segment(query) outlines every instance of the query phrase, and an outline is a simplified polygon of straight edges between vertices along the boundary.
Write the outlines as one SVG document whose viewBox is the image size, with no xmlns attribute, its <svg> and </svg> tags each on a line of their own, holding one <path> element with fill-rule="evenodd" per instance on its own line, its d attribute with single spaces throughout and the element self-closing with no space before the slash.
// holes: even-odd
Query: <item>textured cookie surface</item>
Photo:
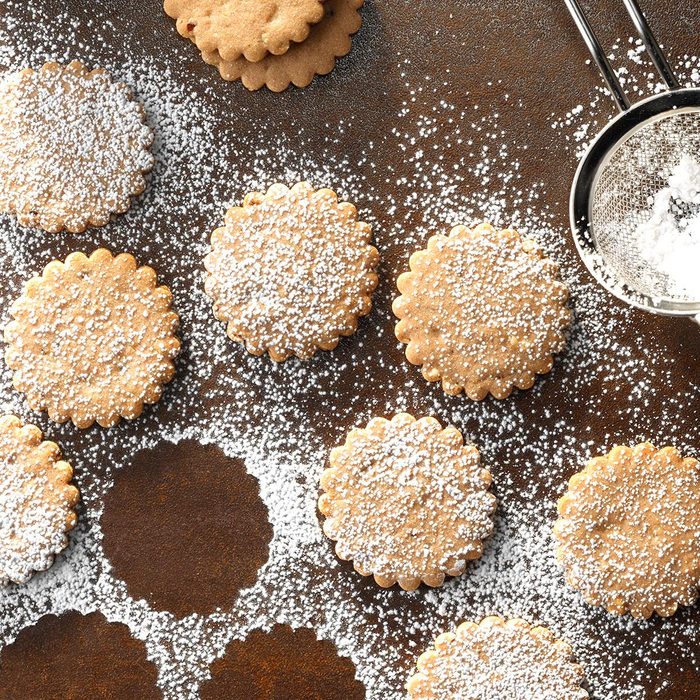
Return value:
<svg viewBox="0 0 700 700">
<path fill-rule="evenodd" d="M 417 420 L 408 414 L 399 414 L 390 421 L 376 417 L 364 429 L 351 430 L 344 445 L 331 451 L 329 468 L 322 474 L 319 510 L 326 518 L 323 528 L 327 536 L 336 541 L 336 552 L 341 559 L 352 560 L 356 570 L 363 575 L 372 575 L 380 586 L 390 586 L 398 582 L 403 589 L 415 589 L 422 581 L 433 586 L 441 586 L 446 576 L 463 574 L 467 560 L 478 558 L 482 552 L 482 540 L 492 532 L 496 498 L 488 491 L 492 475 L 480 465 L 479 451 L 473 446 L 464 444 L 461 433 L 454 427 L 443 428 L 436 419 L 427 417 Z"/>
<path fill-rule="evenodd" d="M 584 700 L 590 696 L 583 687 L 584 669 L 574 661 L 571 646 L 559 640 L 546 628 L 532 626 L 520 619 L 505 619 L 494 616 L 485 618 L 479 623 L 465 622 L 453 633 L 444 633 L 437 637 L 432 648 L 420 656 L 417 663 L 418 673 L 409 679 L 407 686 L 409 700 Z"/>
<path fill-rule="evenodd" d="M 558 277 L 558 268 L 532 241 L 511 230 L 497 230 L 485 223 L 472 230 L 459 225 L 448 235 L 435 235 L 428 242 L 427 249 L 416 252 L 410 257 L 410 271 L 399 276 L 397 283 L 401 294 L 392 305 L 398 319 L 395 336 L 406 346 L 406 356 L 411 363 L 420 365 L 427 381 L 442 381 L 443 390 L 451 395 L 464 391 L 471 399 L 480 400 L 491 394 L 498 399 L 507 397 L 514 387 L 526 389 L 533 385 L 536 375 L 548 372 L 553 365 L 553 355 L 564 348 L 571 313 L 567 306 L 568 290 Z"/>
<path fill-rule="evenodd" d="M 242 206 L 229 208 L 224 226 L 213 232 L 210 252 L 205 260 L 205 290 L 214 301 L 213 307 L 216 318 L 227 323 L 227 334 L 234 340 L 244 343 L 249 352 L 259 356 L 267 351 L 274 360 L 281 361 L 293 355 L 308 360 L 318 349 L 333 350 L 341 337 L 354 333 L 359 318 L 371 310 L 371 295 L 379 281 L 375 271 L 379 258 L 377 250 L 370 245 L 371 227 L 359 220 L 353 204 L 338 201 L 336 194 L 328 189 L 315 190 L 304 181 L 290 189 L 283 185 L 273 185 L 266 194 L 252 193 L 246 196 Z"/>
<path fill-rule="evenodd" d="M 283 54 L 289 49 L 290 42 L 303 42 L 308 35 L 310 25 L 320 21 L 323 16 L 323 0 L 228 0 L 165 0 L 164 5 L 165 12 L 177 21 L 178 32 L 183 36 L 192 40 L 201 51 L 217 52 L 223 60 L 232 61 L 242 57 L 252 62 L 259 61 L 269 53 L 276 55 Z"/>
<path fill-rule="evenodd" d="M 33 410 L 46 410 L 54 421 L 63 422 L 69 419 L 78 427 L 87 427 L 96 421 L 104 427 L 113 425 L 121 418 L 134 418 L 140 414 L 144 403 L 153 403 L 159 399 L 163 387 L 174 375 L 173 359 L 181 346 L 175 334 L 179 319 L 171 309 L 172 296 L 167 287 L 157 286 L 156 273 L 149 267 L 137 267 L 134 257 L 128 254 L 113 255 L 105 249 L 98 249 L 89 258 L 82 253 L 71 253 L 64 263 L 55 261 L 46 266 L 42 275 L 26 283 L 23 294 L 9 309 L 12 320 L 5 329 L 6 362 L 13 371 L 13 385 L 24 394 Z"/>
<path fill-rule="evenodd" d="M 221 76 L 226 80 L 240 80 L 248 90 L 256 90 L 266 86 L 274 92 L 280 92 L 288 88 L 290 84 L 300 87 L 307 87 L 316 75 L 326 75 L 332 71 L 338 58 L 348 54 L 352 46 L 352 36 L 360 29 L 362 21 L 359 10 L 365 0 L 326 0 L 323 19 L 311 28 L 308 38 L 299 44 L 293 44 L 284 55 L 269 55 L 260 61 L 253 63 L 242 57 L 234 61 L 223 60 L 217 51 L 203 51 L 202 56 L 207 63 L 218 66 Z"/>
<path fill-rule="evenodd" d="M 114 81 L 101 68 L 91 71 L 75 61 L 66 66 L 48 62 L 38 72 L 28 68 L 6 78 L 0 85 L 0 210 L 16 214 L 20 224 L 40 227 L 49 232 L 69 231 L 80 232 L 91 226 L 102 226 L 108 222 L 111 214 L 124 212 L 130 205 L 131 198 L 145 189 L 144 174 L 153 166 L 153 158 L 148 150 L 154 136 L 144 121 L 143 107 L 133 99 L 129 87 Z"/>
<path fill-rule="evenodd" d="M 630 612 L 634 617 L 648 618 L 655 612 L 662 616 L 671 616 L 679 605 L 689 605 L 697 599 L 700 582 L 700 464 L 693 458 L 683 458 L 675 448 L 656 449 L 647 442 L 631 447 L 617 446 L 606 455 L 592 459 L 582 471 L 572 477 L 567 491 L 558 504 L 559 518 L 555 524 L 556 554 L 563 566 L 568 583 L 580 591 L 589 603 L 603 606 L 616 615 Z"/>
<path fill-rule="evenodd" d="M 42 441 L 42 430 L 31 424 L 24 425 L 15 415 L 0 416 L 0 585 L 8 582 L 25 583 L 35 571 L 41 571 L 50 567 L 56 554 L 63 550 L 68 544 L 66 533 L 75 526 L 77 518 L 74 508 L 78 500 L 78 490 L 71 484 L 72 470 L 70 465 L 62 460 L 59 448 L 54 442 Z"/>
</svg>

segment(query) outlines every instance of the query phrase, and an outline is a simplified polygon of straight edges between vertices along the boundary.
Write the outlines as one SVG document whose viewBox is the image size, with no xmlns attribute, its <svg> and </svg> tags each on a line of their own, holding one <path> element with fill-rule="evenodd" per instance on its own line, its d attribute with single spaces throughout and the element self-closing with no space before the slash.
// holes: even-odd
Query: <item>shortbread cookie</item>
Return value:
<svg viewBox="0 0 700 700">
<path fill-rule="evenodd" d="M 325 4 L 325 18 L 311 29 L 308 39 L 299 44 L 293 44 L 285 54 L 280 56 L 269 55 L 260 61 L 253 63 L 242 57 L 234 61 L 223 61 L 217 51 L 203 51 L 202 56 L 207 63 L 218 66 L 221 76 L 228 81 L 240 80 L 248 90 L 257 90 L 265 86 L 274 92 L 281 92 L 288 88 L 291 83 L 300 88 L 308 86 L 316 75 L 325 75 L 331 72 L 335 66 L 337 58 L 347 55 L 352 48 L 352 36 L 360 29 L 362 21 L 359 10 L 365 0 L 327 0 Z"/>
<path fill-rule="evenodd" d="M 153 140 L 152 130 L 146 125 L 143 107 L 134 100 L 130 90 L 125 84 L 116 82 L 102 69 L 90 70 L 75 60 L 66 66 L 48 62 L 38 71 L 28 68 L 6 78 L 0 85 L 0 211 L 15 213 L 20 224 L 40 227 L 49 232 L 82 232 L 89 226 L 102 226 L 108 222 L 111 215 L 127 211 L 133 196 L 140 194 L 145 188 L 144 174 L 152 168 L 153 158 L 148 150 Z"/>
<path fill-rule="evenodd" d="M 370 312 L 372 293 L 377 285 L 378 252 L 371 244 L 371 226 L 358 220 L 356 208 L 347 202 L 339 203 L 337 195 L 329 189 L 315 190 L 304 181 L 291 189 L 279 184 L 274 185 L 264 194 L 256 192 L 246 195 L 242 207 L 233 207 L 228 210 L 224 227 L 215 230 L 211 239 L 211 251 L 206 258 L 205 290 L 214 301 L 213 307 L 216 318 L 227 323 L 228 337 L 244 344 L 251 354 L 262 355 L 267 351 L 273 360 L 282 361 L 293 355 L 308 360 L 318 349 L 329 350 L 335 348 L 341 336 L 353 335 L 359 318 Z"/>
<path fill-rule="evenodd" d="M 464 572 L 467 561 L 482 556 L 482 542 L 492 531 L 496 499 L 489 491 L 492 475 L 480 465 L 479 451 L 473 445 L 465 445 L 460 431 L 453 427 L 443 428 L 435 418 L 426 417 L 418 420 L 406 413 L 397 415 L 390 421 L 376 417 L 363 429 L 351 430 L 343 447 L 334 448 L 330 455 L 330 467 L 322 473 L 319 509 L 326 518 L 323 527 L 325 534 L 336 542 L 336 552 L 342 560 L 353 560 L 354 568 L 364 576 L 373 575 L 379 586 L 388 587 L 396 583 L 406 590 L 413 590 L 423 582 L 431 586 L 441 586 L 446 575 L 457 576 Z"/>
<path fill-rule="evenodd" d="M 218 52 L 222 60 L 233 61 L 241 57 L 253 62 L 260 61 L 268 54 L 281 55 L 288 51 L 291 42 L 303 42 L 309 34 L 309 27 L 323 19 L 323 0 L 253 0 L 164 0 L 164 11 L 176 21 L 178 32 L 195 43 L 202 52 Z"/>
<path fill-rule="evenodd" d="M 583 700 L 589 698 L 588 692 L 583 688 L 584 670 L 574 659 L 572 648 L 566 643 L 556 639 L 551 631 L 543 627 L 535 627 L 520 619 L 506 619 L 496 616 L 483 618 L 480 623 L 466 622 L 460 625 L 454 633 L 443 633 L 435 639 L 434 646 L 419 657 L 417 664 L 418 673 L 408 680 L 407 687 L 409 700 L 526 700 Z"/>
<path fill-rule="evenodd" d="M 71 253 L 64 262 L 54 261 L 47 265 L 42 274 L 26 283 L 23 294 L 9 309 L 13 319 L 5 328 L 6 362 L 14 372 L 13 383 L 16 389 L 25 393 L 30 407 L 35 410 L 45 410 L 57 423 L 71 420 L 78 428 L 86 428 L 96 421 L 104 427 L 113 426 L 121 418 L 135 418 L 141 413 L 144 403 L 154 403 L 161 397 L 162 385 L 170 381 L 174 374 L 173 360 L 181 346 L 175 335 L 179 317 L 171 309 L 172 296 L 167 287 L 157 286 L 156 273 L 149 267 L 137 267 L 135 258 L 127 253 L 113 256 L 107 249 L 98 249 L 88 258 L 82 253 Z"/>
<path fill-rule="evenodd" d="M 448 236 L 436 234 L 428 242 L 427 249 L 414 253 L 410 259 L 410 271 L 399 276 L 397 284 L 401 295 L 394 301 L 393 311 L 400 320 L 396 326 L 396 338 L 407 344 L 406 357 L 413 364 L 422 365 L 423 376 L 429 381 L 441 380 L 444 391 L 451 395 L 464 391 L 471 399 L 480 400 L 491 394 L 498 399 L 506 398 L 514 387 L 525 389 L 532 387 L 537 374 L 547 373 L 553 365 L 553 355 L 564 349 L 571 313 L 567 306 L 568 290 L 559 278 L 557 265 L 545 256 L 536 243 L 512 230 L 498 230 L 485 223 L 471 229 L 457 225 Z"/>
<path fill-rule="evenodd" d="M 584 469 L 571 478 L 567 492 L 558 503 L 559 518 L 554 527 L 557 557 L 563 565 L 567 582 L 581 593 L 588 603 L 605 607 L 610 613 L 623 614 L 629 611 L 635 618 L 648 618 L 655 612 L 664 617 L 674 614 L 679 605 L 690 605 L 697 599 L 700 582 L 700 463 L 694 458 L 685 458 L 673 447 L 657 449 L 647 442 L 631 447 L 617 446 L 606 455 L 590 460 Z"/>
<path fill-rule="evenodd" d="M 42 571 L 50 567 L 56 555 L 68 545 L 67 534 L 77 523 L 75 508 L 79 497 L 77 488 L 71 484 L 72 467 L 61 459 L 61 452 L 54 442 L 42 442 L 42 431 L 32 424 L 25 425 L 15 415 L 5 415 L 0 418 L 0 585 L 10 582 L 26 583 L 35 571 Z"/>
</svg>

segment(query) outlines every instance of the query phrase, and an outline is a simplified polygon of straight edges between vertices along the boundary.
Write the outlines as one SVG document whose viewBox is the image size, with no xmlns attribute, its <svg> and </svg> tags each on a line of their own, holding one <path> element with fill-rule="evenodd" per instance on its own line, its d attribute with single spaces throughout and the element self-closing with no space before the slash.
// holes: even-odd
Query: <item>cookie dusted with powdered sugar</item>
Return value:
<svg viewBox="0 0 700 700">
<path fill-rule="evenodd" d="M 111 215 L 127 211 L 133 198 L 145 189 L 145 174 L 153 167 L 153 157 L 148 150 L 153 140 L 152 130 L 146 125 L 144 111 L 125 84 L 113 81 L 107 72 L 101 69 L 89 70 L 80 62 L 74 61 L 65 66 L 48 62 L 38 71 L 28 68 L 8 76 L 0 85 L 0 211 L 15 213 L 20 224 L 39 227 L 49 232 L 83 232 L 88 226 L 105 226 Z"/>
<path fill-rule="evenodd" d="M 527 389 L 533 386 L 536 376 L 551 371 L 554 354 L 563 350 L 572 315 L 567 305 L 568 290 L 559 278 L 557 265 L 543 254 L 535 242 L 511 230 L 498 230 L 485 223 L 471 229 L 457 225 L 448 236 L 437 235 L 430 238 L 426 249 L 414 253 L 409 260 L 410 271 L 399 276 L 397 283 L 401 295 L 394 301 L 393 310 L 397 317 L 396 336 L 406 346 L 406 357 L 413 364 L 421 365 L 423 376 L 429 381 L 441 380 L 444 391 L 449 394 L 464 392 L 473 400 L 483 400 L 489 393 L 498 399 L 506 398 L 514 388 Z"/>
<path fill-rule="evenodd" d="M 15 415 L 0 416 L 0 585 L 10 582 L 25 583 L 36 572 L 50 568 L 56 554 L 60 553 L 68 544 L 67 533 L 76 525 L 77 517 L 74 509 L 79 499 L 78 489 L 71 484 L 72 467 L 61 459 L 61 451 L 55 443 L 42 440 L 42 432 L 37 426 L 22 423 Z"/>
<path fill-rule="evenodd" d="M 149 267 L 138 267 L 133 255 L 121 254 L 114 257 L 107 249 L 98 249 L 89 257 L 81 253 L 71 253 L 64 262 L 54 261 L 48 264 L 42 274 L 26 282 L 22 296 L 9 309 L 12 320 L 5 329 L 6 362 L 13 371 L 13 385 L 24 394 L 33 410 L 46 410 L 52 420 L 59 422 L 70 420 L 81 429 L 96 422 L 105 427 L 112 426 L 122 418 L 136 418 L 142 411 L 143 405 L 156 402 L 161 396 L 163 385 L 171 380 L 175 371 L 173 361 L 181 345 L 175 334 L 179 320 L 172 308 L 172 295 L 167 287 L 157 285 L 156 273 Z"/>
<path fill-rule="evenodd" d="M 217 52 L 223 61 L 234 61 L 241 57 L 251 62 L 259 61 L 269 54 L 278 55 L 287 53 L 291 42 L 303 42 L 308 35 L 310 26 L 320 21 L 324 15 L 323 0 L 286 0 L 282 2 L 275 0 L 164 0 L 164 11 L 176 21 L 177 30 L 183 37 L 188 38 L 203 52 Z"/>
<path fill-rule="evenodd" d="M 268 352 L 273 360 L 282 361 L 293 355 L 307 360 L 320 349 L 329 350 L 336 347 L 340 338 L 354 334 L 359 318 L 370 312 L 372 294 L 379 280 L 375 271 L 380 256 L 371 243 L 371 227 L 358 219 L 357 210 L 352 204 L 338 201 L 337 195 L 329 189 L 315 190 L 309 183 L 301 182 L 290 189 L 280 184 L 273 185 L 265 194 L 256 192 L 246 195 L 242 206 L 229 208 L 224 225 L 212 234 L 210 251 L 205 260 L 205 291 L 214 301 L 213 308 L 216 318 L 227 323 L 228 337 L 245 345 L 254 356 Z"/>
<path fill-rule="evenodd" d="M 416 589 L 422 581 L 431 586 L 441 586 L 447 575 L 458 576 L 464 572 L 467 561 L 481 557 L 482 541 L 492 533 L 496 498 L 490 493 L 491 475 L 481 464 L 478 450 L 473 445 L 465 445 L 460 431 L 453 427 L 443 428 L 435 418 L 425 417 L 418 420 L 408 414 L 399 414 L 390 420 L 375 418 L 363 429 L 354 429 L 348 434 L 345 444 L 331 451 L 329 468 L 322 473 L 319 509 L 326 518 L 323 527 L 324 533 L 336 542 L 336 552 L 341 559 L 352 560 L 356 570 L 364 576 L 373 575 L 379 586 L 388 587 L 396 583 L 406 590 Z"/>
<path fill-rule="evenodd" d="M 274 92 L 284 91 L 292 84 L 299 88 L 308 86 L 317 75 L 326 75 L 334 69 L 337 58 L 347 55 L 352 47 L 352 36 L 361 28 L 362 18 L 359 11 L 365 0 L 326 0 L 323 19 L 311 28 L 309 35 L 302 43 L 295 43 L 282 55 L 268 55 L 261 60 L 253 63 L 242 57 L 232 61 L 223 60 L 218 51 L 202 51 L 202 57 L 207 63 L 217 66 L 222 77 L 229 81 L 240 80 L 248 90 L 257 90 L 265 86 Z"/>
<path fill-rule="evenodd" d="M 673 447 L 657 449 L 647 442 L 632 447 L 617 446 L 606 455 L 591 459 L 584 469 L 571 478 L 567 491 L 558 504 L 559 517 L 555 525 L 556 555 L 563 566 L 567 582 L 581 593 L 589 604 L 604 606 L 610 613 L 623 614 L 629 611 L 635 618 L 649 618 L 654 612 L 663 617 L 674 615 L 679 605 L 691 605 L 697 598 L 700 585 L 700 463 L 694 458 L 685 458 Z"/>
<path fill-rule="evenodd" d="M 590 696 L 582 686 L 584 679 L 584 670 L 574 659 L 572 648 L 566 643 L 556 639 L 552 632 L 545 627 L 533 626 L 518 618 L 506 619 L 496 616 L 483 618 L 480 623 L 464 622 L 453 632 L 443 633 L 436 638 L 432 648 L 421 655 L 417 662 L 417 673 L 408 680 L 407 687 L 409 700 L 444 700 L 448 699 L 471 700 L 585 700 Z"/>
</svg>

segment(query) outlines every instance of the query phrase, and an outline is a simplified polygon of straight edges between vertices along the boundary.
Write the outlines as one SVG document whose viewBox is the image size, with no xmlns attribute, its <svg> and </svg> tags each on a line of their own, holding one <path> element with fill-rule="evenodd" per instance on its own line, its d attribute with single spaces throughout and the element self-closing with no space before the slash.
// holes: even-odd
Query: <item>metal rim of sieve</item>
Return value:
<svg viewBox="0 0 700 700">
<path fill-rule="evenodd" d="M 652 296 L 635 289 L 623 280 L 607 274 L 603 256 L 599 251 L 591 224 L 592 201 L 598 177 L 609 160 L 634 134 L 653 123 L 683 112 L 700 112 L 700 88 L 682 88 L 636 0 L 622 0 L 649 55 L 668 90 L 631 105 L 629 100 L 582 8 L 579 0 L 564 0 L 578 29 L 614 100 L 621 113 L 607 124 L 590 145 L 580 162 L 573 183 L 570 200 L 570 222 L 575 244 L 587 269 L 601 285 L 617 298 L 635 307 L 661 315 L 694 317 L 700 324 L 700 300 L 687 301 L 665 296 Z"/>
<path fill-rule="evenodd" d="M 592 197 L 599 177 L 609 159 L 625 142 L 640 130 L 657 121 L 662 120 L 675 114 L 696 112 L 700 115 L 700 88 L 686 88 L 665 92 L 645 99 L 615 117 L 598 135 L 590 145 L 580 162 L 575 175 L 569 203 L 570 222 L 576 247 L 586 267 L 598 282 L 613 295 L 631 305 L 655 313 L 676 316 L 692 316 L 700 314 L 700 301 L 685 301 L 663 296 L 650 296 L 631 287 L 623 281 L 605 274 L 605 265 L 598 262 L 599 254 L 594 230 L 591 224 Z"/>
</svg>

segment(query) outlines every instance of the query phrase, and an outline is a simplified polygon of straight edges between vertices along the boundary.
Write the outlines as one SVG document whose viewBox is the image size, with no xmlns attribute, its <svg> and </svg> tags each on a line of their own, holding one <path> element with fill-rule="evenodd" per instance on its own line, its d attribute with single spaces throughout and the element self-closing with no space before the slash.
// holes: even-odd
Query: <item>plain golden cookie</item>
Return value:
<svg viewBox="0 0 700 700">
<path fill-rule="evenodd" d="M 70 419 L 79 428 L 86 428 L 96 421 L 104 427 L 113 426 L 121 417 L 131 419 L 141 414 L 144 403 L 155 403 L 162 394 L 162 385 L 170 381 L 175 371 L 173 360 L 181 346 L 175 334 L 179 317 L 171 309 L 172 296 L 167 287 L 157 286 L 156 273 L 149 267 L 138 267 L 133 255 L 121 254 L 114 257 L 107 249 L 98 249 L 89 258 L 82 253 L 71 253 L 64 262 L 54 261 L 48 264 L 41 275 L 26 282 L 22 296 L 9 309 L 12 320 L 5 329 L 6 362 L 13 371 L 13 383 L 17 391 L 24 392 L 31 409 L 47 411 L 51 419 L 60 423 Z"/>
<path fill-rule="evenodd" d="M 340 337 L 354 334 L 359 318 L 370 312 L 372 294 L 379 281 L 375 270 L 379 260 L 378 251 L 371 245 L 371 226 L 358 220 L 357 210 L 352 204 L 338 201 L 337 195 L 329 189 L 315 190 L 309 183 L 301 182 L 290 189 L 280 184 L 273 185 L 265 194 L 256 192 L 246 195 L 242 206 L 229 208 L 224 225 L 212 234 L 210 251 L 205 260 L 205 291 L 214 301 L 213 308 L 216 318 L 227 323 L 229 338 L 244 344 L 253 355 L 268 353 L 273 360 L 282 361 L 293 355 L 307 360 L 319 350 L 335 349 Z"/>
<path fill-rule="evenodd" d="M 49 62 L 37 71 L 29 68 L 10 75 L 0 85 L 0 211 L 16 214 L 19 224 L 39 227 L 50 232 L 82 232 L 89 226 L 103 226 L 112 215 L 128 210 L 132 198 L 145 190 L 144 174 L 152 168 L 153 158 L 149 151 L 154 136 L 145 122 L 144 111 L 125 84 L 116 82 L 102 69 L 90 70 L 75 60 L 66 66 Z"/>
<path fill-rule="evenodd" d="M 311 28 L 308 38 L 301 43 L 291 45 L 288 51 L 281 56 L 269 55 L 254 64 L 242 57 L 233 61 L 223 61 L 217 51 L 202 52 L 203 59 L 209 64 L 218 66 L 221 76 L 228 81 L 240 80 L 248 90 L 257 90 L 265 86 L 274 92 L 285 91 L 291 84 L 301 88 L 308 86 L 316 75 L 325 75 L 331 72 L 335 66 L 337 58 L 347 55 L 352 47 L 352 36 L 361 28 L 362 20 L 359 11 L 365 0 L 326 0 L 324 18 Z"/>
<path fill-rule="evenodd" d="M 259 61 L 269 54 L 280 55 L 287 52 L 291 42 L 301 42 L 309 35 L 309 26 L 320 21 L 324 15 L 323 0 L 260 0 L 164 0 L 164 10 L 171 18 L 176 19 L 177 30 L 183 37 L 188 38 L 203 52 L 217 52 L 222 60 L 233 61 L 241 57 L 253 62 Z"/>
<path fill-rule="evenodd" d="M 581 593 L 588 603 L 605 607 L 610 613 L 623 614 L 629 611 L 635 618 L 648 618 L 655 612 L 664 617 L 674 614 L 679 605 L 690 605 L 697 599 L 700 582 L 700 463 L 694 458 L 685 458 L 673 447 L 657 449 L 647 442 L 631 447 L 617 446 L 606 455 L 590 460 L 583 470 L 572 477 L 567 491 L 558 504 L 559 517 L 555 525 L 556 555 L 563 566 L 567 582 Z"/>
<path fill-rule="evenodd" d="M 429 239 L 427 249 L 416 252 L 410 257 L 410 271 L 399 276 L 397 283 L 401 295 L 394 301 L 393 310 L 399 320 L 395 329 L 397 338 L 406 345 L 406 357 L 413 364 L 422 365 L 422 375 L 429 381 L 441 380 L 444 391 L 449 394 L 464 392 L 473 400 L 483 400 L 489 393 L 498 399 L 506 398 L 514 388 L 527 389 L 533 386 L 536 376 L 551 370 L 554 354 L 564 349 L 571 313 L 567 306 L 568 290 L 560 280 L 556 264 L 544 255 L 535 242 L 511 230 L 498 230 L 485 222 L 473 229 L 457 225 L 448 236 L 436 235 Z"/>
<path fill-rule="evenodd" d="M 356 570 L 364 576 L 373 575 L 379 586 L 388 587 L 396 583 L 406 590 L 413 590 L 423 582 L 431 586 L 441 586 L 446 575 L 457 576 L 464 572 L 467 561 L 480 557 L 483 549 L 482 541 L 492 533 L 496 498 L 490 493 L 491 475 L 481 464 L 478 450 L 473 445 L 465 445 L 460 431 L 453 427 L 443 428 L 435 418 L 425 417 L 418 420 L 405 412 L 389 420 L 375 418 L 363 429 L 354 429 L 348 434 L 345 444 L 331 451 L 329 468 L 322 473 L 319 509 L 326 518 L 323 527 L 324 533 L 336 542 L 336 552 L 342 560 L 352 560 Z"/>
<path fill-rule="evenodd" d="M 584 669 L 574 661 L 572 647 L 556 638 L 546 627 L 533 626 L 518 618 L 506 619 L 496 616 L 483 618 L 480 623 L 466 622 L 460 625 L 454 633 L 443 633 L 436 638 L 432 648 L 421 655 L 417 662 L 417 673 L 408 680 L 408 700 L 585 700 L 590 696 L 582 686 L 584 679 Z"/>
<path fill-rule="evenodd" d="M 25 583 L 35 572 L 49 569 L 55 556 L 67 546 L 67 533 L 76 525 L 77 517 L 74 509 L 79 499 L 78 490 L 71 483 L 72 467 L 61 459 L 61 452 L 55 443 L 42 441 L 42 431 L 34 425 L 24 424 L 15 415 L 0 416 L 0 585 L 10 582 Z"/>
</svg>

